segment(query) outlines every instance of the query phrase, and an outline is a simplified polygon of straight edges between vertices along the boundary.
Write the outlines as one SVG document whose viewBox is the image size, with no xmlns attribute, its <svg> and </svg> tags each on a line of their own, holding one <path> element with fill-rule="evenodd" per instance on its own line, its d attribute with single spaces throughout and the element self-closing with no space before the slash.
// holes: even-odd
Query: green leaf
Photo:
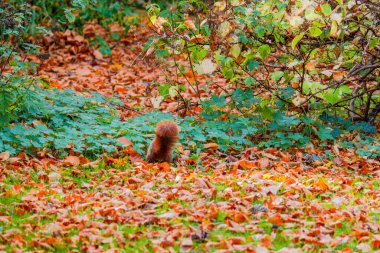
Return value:
<svg viewBox="0 0 380 253">
<path fill-rule="evenodd" d="M 107 56 L 111 55 L 111 49 L 107 46 L 103 46 L 99 48 L 101 53 L 104 55 L 108 55 Z"/>
<path fill-rule="evenodd" d="M 284 72 L 282 71 L 275 71 L 277 72 L 273 72 L 271 75 L 272 80 L 277 81 L 281 79 L 281 78 L 284 74 Z"/>
<path fill-rule="evenodd" d="M 264 59 L 269 55 L 271 50 L 269 45 L 265 44 L 263 45 L 262 45 L 258 48 L 258 52 L 259 52 L 261 58 Z"/>
<path fill-rule="evenodd" d="M 171 86 L 170 84 L 164 84 L 166 85 L 162 85 L 158 87 L 159 94 L 163 97 L 165 98 L 169 97 L 169 90 Z"/>
<path fill-rule="evenodd" d="M 119 40 L 120 38 L 119 34 L 117 33 L 112 33 L 111 36 L 114 40 Z"/>
<path fill-rule="evenodd" d="M 378 37 L 373 38 L 370 42 L 369 47 L 371 49 L 375 48 L 376 45 L 380 44 L 380 38 Z"/>
<path fill-rule="evenodd" d="M 222 67 L 222 73 L 225 78 L 229 79 L 233 78 L 234 74 L 234 72 L 232 68 L 228 67 Z"/>
<path fill-rule="evenodd" d="M 165 48 L 166 49 L 156 49 L 155 54 L 156 52 L 156 56 L 159 58 L 169 57 L 171 55 L 169 51 Z"/>
<path fill-rule="evenodd" d="M 70 23 L 74 23 L 75 21 L 75 17 L 71 10 L 72 9 L 66 9 L 64 13 L 65 13 L 65 16 L 68 22 Z"/>
<path fill-rule="evenodd" d="M 321 6 L 322 12 L 325 16 L 329 16 L 331 14 L 332 10 L 330 4 L 326 3 Z"/>
<path fill-rule="evenodd" d="M 255 79 L 251 77 L 247 77 L 245 80 L 245 83 L 249 88 L 251 85 L 256 83 L 256 80 Z"/>
<path fill-rule="evenodd" d="M 339 94 L 351 94 L 351 88 L 345 85 L 343 85 L 337 90 L 339 90 Z"/>
<path fill-rule="evenodd" d="M 302 33 L 298 35 L 292 40 L 291 45 L 292 49 L 294 49 L 298 43 L 303 37 L 304 36 L 304 32 L 302 32 Z"/>
<path fill-rule="evenodd" d="M 328 90 L 322 98 L 326 101 L 332 104 L 334 104 L 340 100 L 339 96 L 339 92 L 334 89 L 328 89 Z"/>
<path fill-rule="evenodd" d="M 192 56 L 194 61 L 197 63 L 202 60 L 207 56 L 208 52 L 207 50 L 202 47 L 197 47 L 196 50 L 193 51 L 191 55 Z"/>
<path fill-rule="evenodd" d="M 321 35 L 322 34 L 322 30 L 320 28 L 316 27 L 310 27 L 309 30 L 310 35 L 313 37 L 317 37 Z"/>
<path fill-rule="evenodd" d="M 310 21 L 312 21 L 320 17 L 321 16 L 317 14 L 313 11 L 315 10 L 309 9 L 308 8 L 305 12 L 305 18 Z"/>
<path fill-rule="evenodd" d="M 322 141 L 327 140 L 332 140 L 335 138 L 332 135 L 332 129 L 326 128 L 327 127 L 323 127 L 319 128 L 319 129 L 317 133 L 318 136 Z"/>
<path fill-rule="evenodd" d="M 225 106 L 226 106 L 227 102 L 225 97 L 223 96 L 214 96 L 213 94 L 212 98 L 211 103 L 219 108 L 221 108 Z"/>
<path fill-rule="evenodd" d="M 265 30 L 263 26 L 260 25 L 255 28 L 255 33 L 256 33 L 258 37 L 262 38 L 265 34 Z"/>
<path fill-rule="evenodd" d="M 257 60 L 249 59 L 246 64 L 249 71 L 252 71 L 259 68 L 260 66 L 259 62 L 255 61 Z"/>
</svg>

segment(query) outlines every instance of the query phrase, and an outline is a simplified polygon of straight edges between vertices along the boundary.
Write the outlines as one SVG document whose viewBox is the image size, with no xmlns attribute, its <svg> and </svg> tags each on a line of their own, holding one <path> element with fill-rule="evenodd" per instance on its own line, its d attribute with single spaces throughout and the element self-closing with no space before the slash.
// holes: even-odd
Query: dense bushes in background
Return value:
<svg viewBox="0 0 380 253">
<path fill-rule="evenodd" d="M 257 101 L 239 111 L 244 116 L 259 115 L 262 121 L 272 122 L 279 117 L 294 117 L 302 121 L 302 117 L 308 115 L 315 118 L 324 114 L 341 116 L 356 121 L 376 122 L 380 111 L 380 9 L 377 1 L 282 1 L 278 0 L 258 1 L 230 0 L 232 1 L 179 1 L 175 8 L 162 10 L 156 5 L 149 6 L 147 10 L 152 24 L 159 35 L 157 39 L 149 42 L 155 48 L 158 58 L 166 60 L 180 72 L 184 75 L 193 76 L 194 80 L 187 78 L 197 94 L 203 87 L 199 87 L 196 75 L 210 75 L 210 84 L 214 74 L 220 74 L 229 81 L 230 85 L 224 95 L 226 106 L 236 108 L 241 96 L 234 96 L 238 90 L 243 97 L 248 97 Z M 184 60 L 188 61 L 190 67 L 170 63 L 174 59 L 173 55 L 182 55 Z M 293 125 L 298 127 L 300 122 Z"/>
</svg>

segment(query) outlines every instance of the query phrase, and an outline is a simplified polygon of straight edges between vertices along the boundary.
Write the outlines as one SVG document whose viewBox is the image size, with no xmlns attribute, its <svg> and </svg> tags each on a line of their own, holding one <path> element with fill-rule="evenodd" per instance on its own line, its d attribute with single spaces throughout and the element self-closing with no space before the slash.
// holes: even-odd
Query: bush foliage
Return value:
<svg viewBox="0 0 380 253">
<path fill-rule="evenodd" d="M 228 80 L 231 85 L 224 95 L 227 105 L 236 109 L 242 96 L 257 100 L 240 112 L 245 116 L 256 113 L 265 121 L 270 122 L 279 117 L 296 117 L 300 121 L 306 115 L 312 115 L 314 119 L 325 113 L 359 121 L 375 122 L 380 109 L 379 81 L 380 65 L 380 13 L 376 1 L 281 1 L 277 0 L 263 1 L 245 1 L 241 0 L 221 1 L 198 1 L 179 1 L 175 8 L 161 10 L 158 5 L 152 5 L 147 8 L 151 23 L 159 37 L 148 42 L 155 47 L 157 57 L 169 62 L 175 59 L 174 55 L 182 55 L 189 65 L 173 64 L 184 76 L 193 76 L 195 80 L 187 79 L 199 96 L 199 90 L 203 88 L 198 86 L 197 75 L 211 75 L 211 84 L 213 74 L 219 74 Z M 238 91 L 240 95 L 234 96 Z"/>
</svg>

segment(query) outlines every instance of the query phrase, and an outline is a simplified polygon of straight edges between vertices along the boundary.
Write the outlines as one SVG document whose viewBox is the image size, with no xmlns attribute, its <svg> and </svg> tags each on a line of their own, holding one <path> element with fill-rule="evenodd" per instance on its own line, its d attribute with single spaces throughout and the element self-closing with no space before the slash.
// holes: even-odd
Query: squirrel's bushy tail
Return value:
<svg viewBox="0 0 380 253">
<path fill-rule="evenodd" d="M 178 140 L 178 136 L 179 130 L 178 125 L 171 121 L 162 121 L 157 124 L 156 130 L 156 136 L 149 146 L 147 153 L 146 160 L 149 162 L 172 162 L 173 147 Z"/>
<path fill-rule="evenodd" d="M 178 135 L 179 131 L 178 127 L 174 122 L 167 120 L 165 121 L 163 121 L 159 122 L 156 128 L 156 136 L 163 139 L 172 139 L 175 143 L 178 139 Z"/>
</svg>

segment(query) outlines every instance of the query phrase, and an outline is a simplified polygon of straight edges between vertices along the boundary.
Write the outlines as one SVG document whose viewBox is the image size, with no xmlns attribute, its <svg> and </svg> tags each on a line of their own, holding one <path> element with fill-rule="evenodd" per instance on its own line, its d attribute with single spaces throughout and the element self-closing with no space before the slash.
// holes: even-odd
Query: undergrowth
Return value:
<svg viewBox="0 0 380 253">
<path fill-rule="evenodd" d="M 251 146 L 272 147 L 286 149 L 292 146 L 304 147 L 308 144 L 315 133 L 297 133 L 289 127 L 291 121 L 296 119 L 278 119 L 277 128 L 273 128 L 269 131 L 268 125 L 264 124 L 256 117 L 249 118 L 230 116 L 228 122 L 210 118 L 203 120 L 192 117 L 187 117 L 183 119 L 175 119 L 172 115 L 159 112 L 153 112 L 133 118 L 126 122 L 122 122 L 115 107 L 122 102 L 114 98 L 107 98 L 95 92 L 80 95 L 71 90 L 45 90 L 36 88 L 35 93 L 34 108 L 19 112 L 19 120 L 8 126 L 2 126 L 0 140 L 0 152 L 8 151 L 13 155 L 23 152 L 30 154 L 35 154 L 45 148 L 59 156 L 67 155 L 71 150 L 92 158 L 105 152 L 110 153 L 114 152 L 123 145 L 116 139 L 125 135 L 134 145 L 134 149 L 143 156 L 150 141 L 154 136 L 155 125 L 161 120 L 170 119 L 175 121 L 181 126 L 180 143 L 196 155 L 204 149 L 204 144 L 212 142 L 216 143 L 222 152 L 237 152 Z M 338 119 L 326 116 L 325 120 L 332 127 L 329 133 L 321 127 L 318 131 L 325 131 L 324 135 L 319 136 L 319 141 L 322 146 L 338 142 L 345 148 L 352 148 L 357 149 L 357 153 L 362 156 L 374 158 L 380 155 L 380 146 L 378 140 L 372 136 L 365 135 L 376 130 L 367 123 L 346 124 Z M 363 132 L 350 141 L 338 137 L 350 131 L 359 131 L 359 128 Z M 334 139 L 324 137 L 330 134 Z"/>
</svg>

